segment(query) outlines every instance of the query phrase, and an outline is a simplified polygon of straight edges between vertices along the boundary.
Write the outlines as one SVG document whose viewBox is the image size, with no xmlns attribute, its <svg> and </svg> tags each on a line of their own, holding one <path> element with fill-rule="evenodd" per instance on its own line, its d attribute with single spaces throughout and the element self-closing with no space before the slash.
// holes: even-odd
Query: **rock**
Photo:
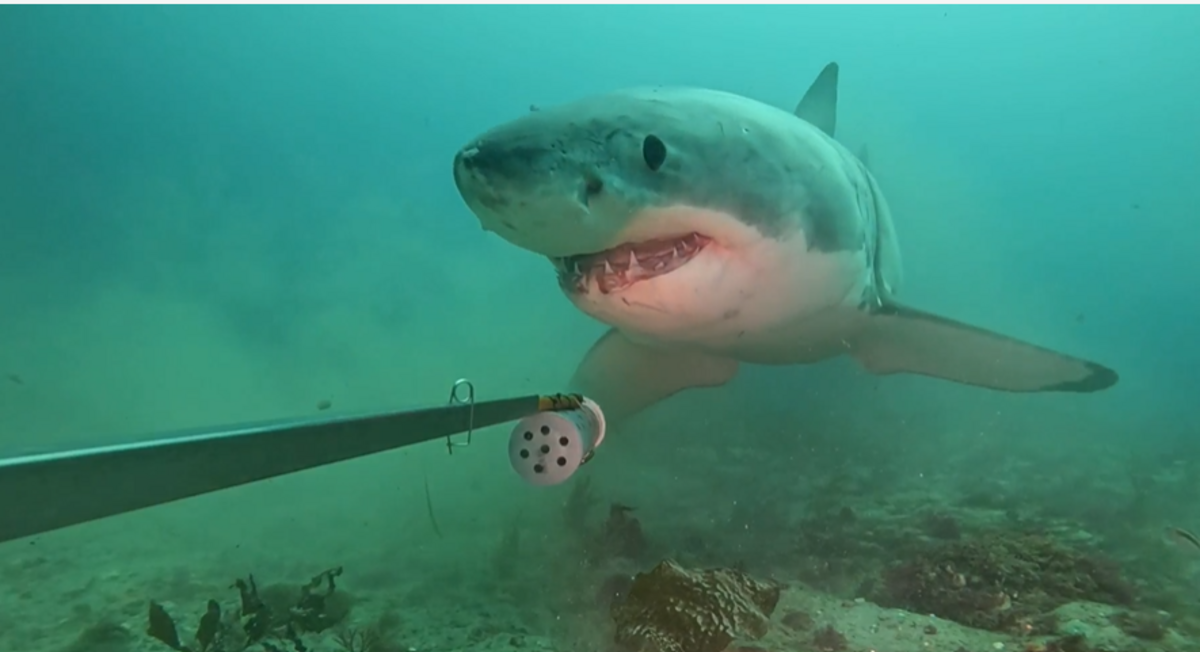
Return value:
<svg viewBox="0 0 1200 652">
<path fill-rule="evenodd" d="M 650 571 L 636 576 L 626 598 L 613 606 L 612 614 L 616 627 L 616 643 L 629 652 L 720 652 L 736 639 L 743 637 L 757 640 L 767 633 L 770 617 L 779 601 L 781 587 L 773 583 L 760 581 L 733 569 L 688 570 L 672 561 L 664 561 Z"/>
</svg>

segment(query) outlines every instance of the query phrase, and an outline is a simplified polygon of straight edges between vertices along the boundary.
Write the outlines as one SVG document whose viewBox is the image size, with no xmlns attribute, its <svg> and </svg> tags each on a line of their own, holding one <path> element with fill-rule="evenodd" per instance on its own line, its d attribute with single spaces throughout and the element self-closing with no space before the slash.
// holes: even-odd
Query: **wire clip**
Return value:
<svg viewBox="0 0 1200 652">
<path fill-rule="evenodd" d="M 454 382 L 450 391 L 448 405 L 469 405 L 468 420 L 468 425 L 465 442 L 455 442 L 449 434 L 446 438 L 447 452 L 452 455 L 456 447 L 465 447 L 471 445 L 474 428 L 474 410 L 476 399 L 474 384 L 466 378 L 460 378 Z M 465 387 L 466 397 L 461 395 Z"/>
</svg>

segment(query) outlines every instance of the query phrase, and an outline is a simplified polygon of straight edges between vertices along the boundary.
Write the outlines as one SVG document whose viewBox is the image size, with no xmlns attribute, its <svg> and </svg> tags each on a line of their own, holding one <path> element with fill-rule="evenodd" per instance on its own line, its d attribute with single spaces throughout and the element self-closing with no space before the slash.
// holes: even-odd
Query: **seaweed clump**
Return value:
<svg viewBox="0 0 1200 652">
<path fill-rule="evenodd" d="M 635 560 L 642 559 L 647 552 L 648 543 L 639 520 L 631 514 L 636 508 L 614 502 L 610 507 L 609 515 L 604 524 L 596 544 L 596 552 L 605 557 Z"/>
<path fill-rule="evenodd" d="M 590 478 L 584 478 L 575 484 L 563 507 L 564 519 L 570 532 L 581 539 L 586 560 L 591 566 L 602 566 L 609 562 L 621 560 L 639 562 L 646 559 L 650 546 L 639 519 L 634 515 L 635 507 L 615 502 L 610 504 L 606 520 L 596 528 L 590 524 L 590 515 L 599 502 L 590 484 Z"/>
<path fill-rule="evenodd" d="M 1169 622 L 1168 618 L 1156 613 L 1127 611 L 1117 613 L 1109 616 L 1109 621 L 1120 628 L 1125 633 L 1136 638 L 1152 641 L 1160 641 L 1165 638 Z"/>
<path fill-rule="evenodd" d="M 178 625 L 163 606 L 152 600 L 149 605 L 147 634 L 178 652 L 240 652 L 256 644 L 266 652 L 309 652 L 301 638 L 301 633 L 322 631 L 340 622 L 349 613 L 346 603 L 331 599 L 336 588 L 335 579 L 343 573 L 341 567 L 321 572 L 300 589 L 298 598 L 291 604 L 278 604 L 274 599 L 262 597 L 252 575 L 244 580 L 238 579 L 233 586 L 239 593 L 240 603 L 237 609 L 223 610 L 218 601 L 210 599 L 191 639 L 186 641 L 180 638 Z"/>
<path fill-rule="evenodd" d="M 724 569 L 688 570 L 671 561 L 664 561 L 648 572 L 637 574 L 626 598 L 613 606 L 612 613 L 616 628 L 616 642 L 620 649 L 636 652 L 721 652 L 739 637 L 761 639 L 769 629 L 770 619 L 780 597 L 780 587 L 773 583 L 760 581 L 738 571 Z"/>
<path fill-rule="evenodd" d="M 831 625 L 827 625 L 815 633 L 813 637 L 813 646 L 820 652 L 843 652 L 848 649 L 848 641 L 845 636 Z"/>
<path fill-rule="evenodd" d="M 393 636 L 395 631 L 400 625 L 399 617 L 394 611 L 388 611 L 370 624 L 360 627 L 341 626 L 335 633 L 334 640 L 341 652 L 394 652 L 400 650 L 400 646 L 393 643 Z"/>
<path fill-rule="evenodd" d="M 939 544 L 907 561 L 884 571 L 882 585 L 874 599 L 882 605 L 922 613 L 931 613 L 967 626 L 986 630 L 1030 633 L 1053 610 L 1065 603 L 1082 600 L 1124 606 L 1134 602 L 1133 588 L 1122 579 L 1115 565 L 1107 561 L 1066 547 L 1042 535 L 994 532 L 970 539 Z"/>
</svg>

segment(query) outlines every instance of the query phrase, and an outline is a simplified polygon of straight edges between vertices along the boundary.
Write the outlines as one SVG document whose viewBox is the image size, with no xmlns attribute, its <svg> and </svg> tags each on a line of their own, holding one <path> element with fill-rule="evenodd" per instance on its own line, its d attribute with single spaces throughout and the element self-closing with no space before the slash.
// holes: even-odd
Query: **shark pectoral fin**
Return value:
<svg viewBox="0 0 1200 652">
<path fill-rule="evenodd" d="M 852 355 L 869 371 L 879 374 L 907 372 L 940 378 L 960 383 L 1013 392 L 1097 392 L 1116 385 L 1118 373 L 1106 367 L 942 317 L 894 304 L 887 304 L 870 315 L 866 326 L 851 344 Z"/>
<path fill-rule="evenodd" d="M 569 384 L 570 391 L 584 394 L 598 403 L 609 423 L 626 418 L 684 389 L 722 386 L 735 376 L 738 364 L 735 360 L 710 356 L 703 353 L 655 349 L 633 343 L 613 328 L 597 341 L 582 360 Z"/>
</svg>

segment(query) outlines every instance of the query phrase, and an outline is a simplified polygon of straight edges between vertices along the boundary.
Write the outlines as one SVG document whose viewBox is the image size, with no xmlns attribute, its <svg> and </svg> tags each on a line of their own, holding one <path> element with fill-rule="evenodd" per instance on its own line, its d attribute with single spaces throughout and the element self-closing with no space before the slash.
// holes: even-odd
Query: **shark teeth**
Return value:
<svg viewBox="0 0 1200 652">
<path fill-rule="evenodd" d="M 681 237 L 651 240 L 637 243 L 626 243 L 602 252 L 552 259 L 558 273 L 559 285 L 568 293 L 585 294 L 589 292 L 593 281 L 600 292 L 606 294 L 629 287 L 635 283 L 669 273 L 681 267 L 693 258 L 712 240 L 707 237 L 694 232 Z"/>
</svg>

